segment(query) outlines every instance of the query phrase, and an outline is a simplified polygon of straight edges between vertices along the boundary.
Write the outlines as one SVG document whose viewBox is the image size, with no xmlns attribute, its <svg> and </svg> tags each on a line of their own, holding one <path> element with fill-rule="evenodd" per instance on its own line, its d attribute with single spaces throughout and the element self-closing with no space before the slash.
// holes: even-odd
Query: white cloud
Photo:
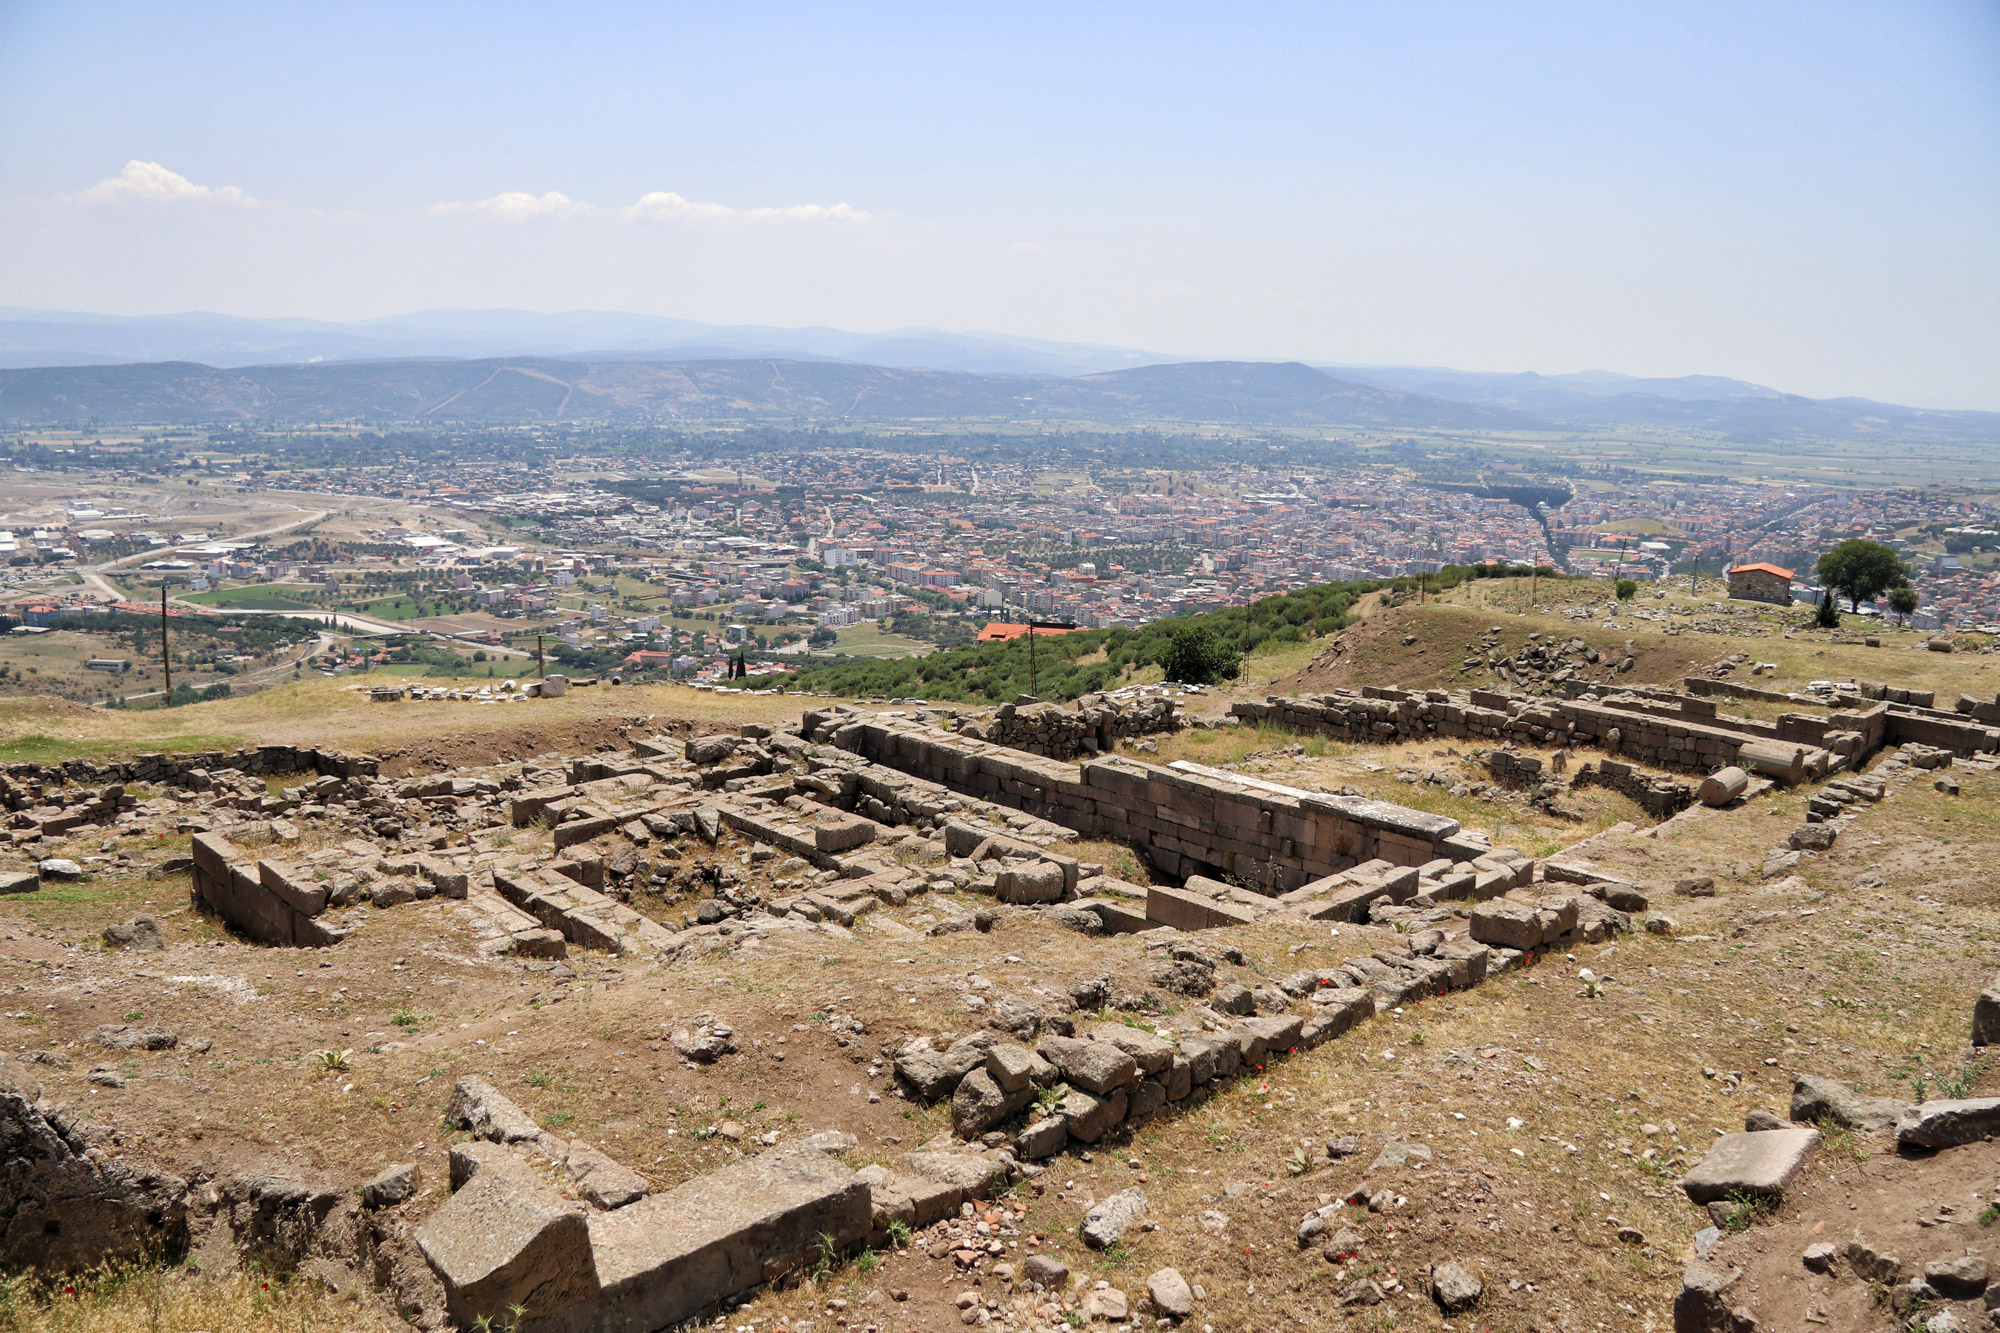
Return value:
<svg viewBox="0 0 2000 1333">
<path fill-rule="evenodd" d="M 673 192 L 654 191 L 642 196 L 635 205 L 620 211 L 623 216 L 639 221 L 702 223 L 706 224 L 864 222 L 872 219 L 872 215 L 843 203 L 828 206 L 815 204 L 740 209 L 721 204 L 691 201 Z"/>
<path fill-rule="evenodd" d="M 1006 253 L 1015 257 L 1032 259 L 1049 257 L 1053 252 L 1046 247 L 1032 241 L 1023 240 L 1014 243 L 1006 247 Z"/>
<path fill-rule="evenodd" d="M 515 222 L 525 222 L 546 218 L 563 218 L 598 215 L 600 211 L 594 206 L 552 191 L 539 196 L 517 191 L 502 193 L 480 201 L 453 201 L 433 205 L 423 211 L 431 215 L 465 214 L 482 215 Z"/>
<path fill-rule="evenodd" d="M 554 219 L 610 217 L 635 222 L 721 226 L 800 223 L 866 222 L 874 216 L 843 203 L 831 205 L 807 204 L 777 207 L 737 208 L 717 203 L 694 201 L 671 191 L 648 192 L 632 205 L 611 210 L 552 191 L 539 196 L 524 192 L 507 192 L 479 201 L 454 201 L 435 204 L 424 210 L 427 215 L 476 215 L 514 222 Z"/>
<path fill-rule="evenodd" d="M 252 206 L 259 202 L 234 185 L 217 188 L 197 184 L 158 163 L 133 160 L 127 163 L 119 175 L 103 180 L 74 196 L 64 197 L 89 202 L 135 202 L 158 203 L 194 202 Z"/>
</svg>

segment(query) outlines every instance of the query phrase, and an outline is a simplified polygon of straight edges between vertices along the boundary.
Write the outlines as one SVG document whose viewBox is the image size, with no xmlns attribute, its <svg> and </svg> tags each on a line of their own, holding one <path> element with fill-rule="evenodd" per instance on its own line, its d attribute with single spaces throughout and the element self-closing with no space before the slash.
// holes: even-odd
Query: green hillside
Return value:
<svg viewBox="0 0 2000 1333">
<path fill-rule="evenodd" d="M 1179 633 L 1190 627 L 1206 628 L 1239 658 L 1270 646 L 1309 641 L 1338 631 L 1350 622 L 1349 613 L 1357 597 L 1384 589 L 1394 598 L 1418 595 L 1417 578 L 1324 584 L 1268 597 L 1245 606 L 1158 621 L 1140 627 L 1090 631 L 974 645 L 912 659 L 859 661 L 807 667 L 796 676 L 795 688 L 847 696 L 876 695 L 974 703 L 1000 703 L 1028 693 L 1045 700 L 1072 700 L 1084 694 L 1114 688 L 1132 672 L 1160 663 Z M 1448 567 L 1424 580 L 1430 591 L 1442 591 L 1472 578 L 1527 576 L 1527 567 Z"/>
</svg>

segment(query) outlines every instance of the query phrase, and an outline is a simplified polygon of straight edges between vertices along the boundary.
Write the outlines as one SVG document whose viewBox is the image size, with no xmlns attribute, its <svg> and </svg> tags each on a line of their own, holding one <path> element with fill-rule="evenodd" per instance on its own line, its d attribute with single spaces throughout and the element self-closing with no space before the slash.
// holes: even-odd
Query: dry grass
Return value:
<svg viewBox="0 0 2000 1333">
<path fill-rule="evenodd" d="M 624 717 L 692 720 L 698 723 L 770 722 L 795 717 L 812 703 L 797 696 L 716 693 L 668 685 L 599 686 L 572 690 L 561 698 L 514 703 L 432 702 L 375 703 L 352 687 L 356 680 L 318 678 L 284 684 L 250 696 L 163 710 L 130 711 L 93 709 L 43 696 L 0 699 L 0 759 L 52 760 L 75 755 L 125 755 L 149 750 L 182 751 L 290 743 L 365 752 L 437 741 L 465 742 L 532 728 L 557 736 L 591 726 L 614 713 Z"/>
<path fill-rule="evenodd" d="M 363 1333 L 408 1328 L 405 1324 L 358 1294 L 336 1295 L 314 1281 L 273 1278 L 254 1273 L 207 1277 L 189 1267 L 118 1265 L 65 1279 L 0 1278 L 0 1333 L 256 1333 Z"/>
</svg>

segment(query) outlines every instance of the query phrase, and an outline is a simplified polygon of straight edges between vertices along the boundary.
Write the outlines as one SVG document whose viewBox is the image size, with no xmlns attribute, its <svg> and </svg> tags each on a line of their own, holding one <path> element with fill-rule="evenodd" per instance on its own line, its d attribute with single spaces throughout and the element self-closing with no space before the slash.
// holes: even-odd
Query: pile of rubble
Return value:
<svg viewBox="0 0 2000 1333">
<path fill-rule="evenodd" d="M 960 714 L 956 728 L 966 735 L 1059 760 L 1111 752 L 1118 740 L 1169 733 L 1181 725 L 1174 699 L 1161 693 L 1122 697 L 1100 693 L 1081 696 L 1071 710 L 1025 697 L 981 714 Z"/>
<path fill-rule="evenodd" d="M 1536 696 L 1575 682 L 1587 682 L 1593 668 L 1601 668 L 1597 674 L 1606 682 L 1634 667 L 1629 641 L 1623 653 L 1609 658 L 1577 636 L 1563 639 L 1531 632 L 1525 645 L 1516 653 L 1507 657 L 1499 640 L 1499 628 L 1490 628 L 1478 643 L 1467 645 L 1468 656 L 1461 662 L 1460 676 L 1476 673 L 1493 676 Z"/>
</svg>

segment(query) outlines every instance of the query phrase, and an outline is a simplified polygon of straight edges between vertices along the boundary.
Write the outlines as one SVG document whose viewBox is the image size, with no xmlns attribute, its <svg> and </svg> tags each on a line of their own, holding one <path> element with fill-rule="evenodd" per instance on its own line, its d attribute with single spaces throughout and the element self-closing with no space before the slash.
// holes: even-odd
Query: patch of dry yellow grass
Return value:
<svg viewBox="0 0 2000 1333">
<path fill-rule="evenodd" d="M 22 1277 L 0 1280 L 0 1333 L 252 1333 L 367 1333 L 406 1328 L 374 1301 L 332 1293 L 318 1283 L 302 1279 L 286 1280 L 253 1273 L 209 1277 L 185 1266 L 118 1265 L 66 1278 L 41 1279 Z"/>
</svg>

